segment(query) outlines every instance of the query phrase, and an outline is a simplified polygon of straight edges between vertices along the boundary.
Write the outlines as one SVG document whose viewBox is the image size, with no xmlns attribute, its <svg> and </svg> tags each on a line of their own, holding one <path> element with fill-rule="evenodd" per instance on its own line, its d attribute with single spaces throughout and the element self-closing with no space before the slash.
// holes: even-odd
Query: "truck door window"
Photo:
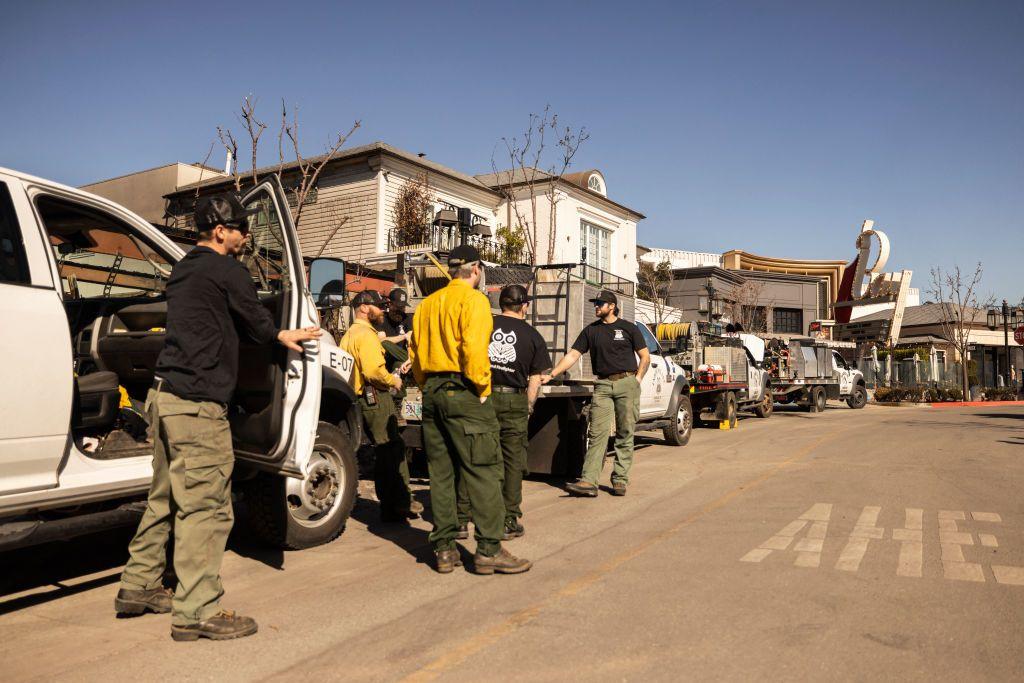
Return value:
<svg viewBox="0 0 1024 683">
<path fill-rule="evenodd" d="M 648 349 L 651 354 L 662 355 L 662 351 L 659 343 L 647 327 L 647 326 L 638 322 L 637 326 L 640 331 Z"/>
<path fill-rule="evenodd" d="M 264 195 L 260 195 L 246 208 L 258 208 L 260 212 L 249 219 L 250 234 L 242 259 L 261 293 L 276 294 L 288 288 L 290 281 L 281 222 L 273 202 Z"/>
<path fill-rule="evenodd" d="M 119 220 L 99 210 L 45 196 L 37 199 L 37 206 L 54 252 L 65 297 L 74 299 L 117 298 L 156 296 L 163 292 L 170 272 L 170 265 L 166 259 Z"/>
<path fill-rule="evenodd" d="M 840 369 L 847 369 L 847 366 L 843 358 L 837 353 L 833 351 L 833 356 L 836 367 Z"/>
<path fill-rule="evenodd" d="M 0 182 L 0 283 L 30 284 L 30 276 L 22 238 L 10 194 L 6 184 Z"/>
</svg>

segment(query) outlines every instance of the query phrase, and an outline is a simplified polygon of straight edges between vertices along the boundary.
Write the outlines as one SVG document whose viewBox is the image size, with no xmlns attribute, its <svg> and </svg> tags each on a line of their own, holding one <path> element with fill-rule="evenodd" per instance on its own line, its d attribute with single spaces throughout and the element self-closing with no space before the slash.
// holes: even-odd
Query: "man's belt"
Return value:
<svg viewBox="0 0 1024 683">
<path fill-rule="evenodd" d="M 526 392 L 525 388 L 512 387 L 503 385 L 492 385 L 492 393 L 518 394 L 522 394 Z"/>
<path fill-rule="evenodd" d="M 602 380 L 615 381 L 630 376 L 636 373 L 624 372 L 620 372 L 607 375 L 598 375 L 598 379 Z"/>
<path fill-rule="evenodd" d="M 426 373 L 426 378 L 434 378 L 447 379 L 451 380 L 460 381 L 464 379 L 464 375 L 462 373 L 452 372 L 441 372 L 439 373 Z"/>
</svg>

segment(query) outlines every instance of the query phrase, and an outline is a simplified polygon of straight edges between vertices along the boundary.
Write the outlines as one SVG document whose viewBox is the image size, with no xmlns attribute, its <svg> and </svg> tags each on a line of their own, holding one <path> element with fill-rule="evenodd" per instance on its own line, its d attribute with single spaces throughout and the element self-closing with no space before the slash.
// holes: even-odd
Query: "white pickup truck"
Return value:
<svg viewBox="0 0 1024 683">
<path fill-rule="evenodd" d="M 184 251 L 147 221 L 111 201 L 70 187 L 0 168 L 0 411 L 0 551 L 136 521 L 151 480 L 151 447 L 141 409 L 165 335 L 166 315 L 165 282 Z M 237 391 L 229 412 L 237 457 L 235 492 L 243 497 L 253 527 L 270 542 L 292 549 L 328 542 L 341 533 L 354 503 L 358 478 L 354 451 L 361 434 L 360 420 L 349 381 L 353 360 L 326 335 L 320 341 L 307 343 L 301 355 L 283 347 L 242 346 Z M 284 328 L 319 325 L 318 312 L 306 281 L 304 263 L 280 181 L 272 175 L 244 195 L 243 204 L 261 209 L 251 225 L 251 247 L 242 258 L 257 282 L 258 297 Z M 344 280 L 344 263 L 320 258 L 309 266 L 314 280 Z"/>
</svg>

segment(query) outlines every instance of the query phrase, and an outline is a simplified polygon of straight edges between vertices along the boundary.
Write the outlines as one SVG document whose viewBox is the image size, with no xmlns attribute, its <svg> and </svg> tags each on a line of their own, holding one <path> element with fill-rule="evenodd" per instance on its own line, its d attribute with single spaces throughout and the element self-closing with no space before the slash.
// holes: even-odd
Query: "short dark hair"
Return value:
<svg viewBox="0 0 1024 683">
<path fill-rule="evenodd" d="M 529 302 L 515 302 L 501 301 L 500 305 L 502 312 L 515 311 L 519 311 L 523 309 L 521 308 Z"/>
</svg>

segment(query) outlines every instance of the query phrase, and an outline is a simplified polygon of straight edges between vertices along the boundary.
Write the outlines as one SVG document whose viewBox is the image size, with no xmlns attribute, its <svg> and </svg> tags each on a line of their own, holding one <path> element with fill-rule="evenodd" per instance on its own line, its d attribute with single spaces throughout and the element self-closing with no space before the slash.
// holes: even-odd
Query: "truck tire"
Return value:
<svg viewBox="0 0 1024 683">
<path fill-rule="evenodd" d="M 726 404 L 726 408 L 725 412 L 727 421 L 730 429 L 735 428 L 738 422 L 738 404 L 736 396 L 734 392 L 727 392 L 723 399 Z"/>
<path fill-rule="evenodd" d="M 774 408 L 774 398 L 770 391 L 766 390 L 764 399 L 752 409 L 756 417 L 764 419 L 769 417 L 772 415 Z"/>
<path fill-rule="evenodd" d="M 852 409 L 860 409 L 864 408 L 867 402 L 867 395 L 865 387 L 860 385 L 854 387 L 853 391 L 847 401 L 848 406 Z"/>
<path fill-rule="evenodd" d="M 827 403 L 827 397 L 825 393 L 824 387 L 816 386 L 810 390 L 809 407 L 809 412 L 815 413 L 819 413 L 825 410 Z"/>
<path fill-rule="evenodd" d="M 687 444 L 691 437 L 694 424 L 694 420 L 693 411 L 689 396 L 685 395 L 680 395 L 675 420 L 668 426 L 663 429 L 663 435 L 667 444 L 675 446 L 683 446 Z"/>
<path fill-rule="evenodd" d="M 338 537 L 344 529 L 356 499 L 358 480 L 358 467 L 352 445 L 342 430 L 321 420 L 318 425 L 316 439 L 307 477 L 301 480 L 268 473 L 259 473 L 247 486 L 245 497 L 249 525 L 258 536 L 270 544 L 285 549 L 298 550 L 328 543 Z"/>
</svg>

